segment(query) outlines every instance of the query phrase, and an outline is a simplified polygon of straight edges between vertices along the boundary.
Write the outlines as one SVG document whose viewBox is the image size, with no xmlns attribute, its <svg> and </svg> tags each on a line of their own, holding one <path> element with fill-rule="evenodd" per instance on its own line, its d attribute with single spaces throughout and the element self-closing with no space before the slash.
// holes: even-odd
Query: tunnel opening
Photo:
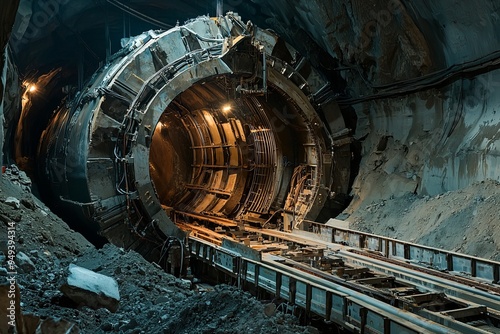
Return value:
<svg viewBox="0 0 500 334">
<path fill-rule="evenodd" d="M 296 209 L 301 192 L 307 188 L 309 193 L 302 201 L 310 203 L 322 176 L 317 167 L 321 164 L 315 152 L 319 146 L 323 151 L 326 146 L 324 138 L 310 135 L 311 126 L 286 94 L 272 84 L 266 92 L 242 93 L 241 86 L 231 89 L 239 82 L 227 76 L 209 78 L 192 86 L 177 96 L 165 110 L 155 128 L 150 149 L 149 163 L 151 178 L 157 195 L 164 209 L 172 219 L 188 221 L 204 221 L 217 224 L 228 219 L 260 226 L 283 228 L 280 212 L 287 212 L 293 215 L 307 214 Z"/>
</svg>

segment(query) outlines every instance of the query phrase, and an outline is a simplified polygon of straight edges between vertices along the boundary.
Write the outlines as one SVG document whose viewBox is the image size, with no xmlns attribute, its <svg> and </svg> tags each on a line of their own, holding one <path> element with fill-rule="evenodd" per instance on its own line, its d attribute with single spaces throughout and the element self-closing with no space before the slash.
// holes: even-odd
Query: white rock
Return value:
<svg viewBox="0 0 500 334">
<path fill-rule="evenodd" d="M 69 264 L 69 274 L 65 282 L 60 289 L 65 295 L 77 303 L 89 306 L 90 307 L 96 309 L 104 307 L 114 313 L 118 308 L 120 298 L 118 285 L 115 279 L 72 264 Z"/>
<path fill-rule="evenodd" d="M 5 203 L 16 209 L 19 209 L 20 207 L 20 202 L 17 198 L 13 197 L 7 197 L 5 201 Z"/>
</svg>

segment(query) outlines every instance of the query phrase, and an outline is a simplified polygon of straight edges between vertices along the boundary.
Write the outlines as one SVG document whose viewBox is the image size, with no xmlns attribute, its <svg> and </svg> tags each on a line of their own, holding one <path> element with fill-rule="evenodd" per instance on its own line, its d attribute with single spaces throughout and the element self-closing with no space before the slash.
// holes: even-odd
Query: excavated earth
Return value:
<svg viewBox="0 0 500 334">
<path fill-rule="evenodd" d="M 350 228 L 403 240 L 489 259 L 500 261 L 500 231 L 497 226 L 500 219 L 500 182 L 492 180 L 487 180 L 474 183 L 470 186 L 456 191 L 450 191 L 434 196 L 420 196 L 409 193 L 399 197 L 391 197 L 381 200 L 366 201 L 346 219 L 350 224 Z"/>
<path fill-rule="evenodd" d="M 195 333 L 302 333 L 307 334 L 320 333 L 312 326 L 300 326 L 298 317 L 276 311 L 270 301 L 260 302 L 248 293 L 227 285 L 211 286 L 203 283 L 193 284 L 168 274 L 156 264 L 147 262 L 137 253 L 120 249 L 110 244 L 105 245 L 102 249 L 97 249 L 78 233 L 72 230 L 31 193 L 28 180 L 15 169 L 1 176 L 0 197 L 0 249 L 7 255 L 7 226 L 14 221 L 16 228 L 16 251 L 27 254 L 33 265 L 20 265 L 16 280 L 20 290 L 21 308 L 25 319 L 63 319 L 75 324 L 71 333 L 184 333 L 188 334 Z M 117 313 L 112 313 L 104 308 L 95 310 L 75 303 L 60 292 L 65 273 L 71 263 L 113 278 L 118 282 L 121 299 Z M 7 259 L 1 255 L 0 279 L 3 284 L 7 276 Z M 11 196 L 21 201 L 18 209 L 4 202 Z M 0 316 L 5 317 L 3 307 Z M 51 330 L 42 333 L 55 334 Z"/>
<path fill-rule="evenodd" d="M 80 234 L 72 230 L 30 192 L 30 180 L 14 168 L 1 176 L 0 199 L 0 249 L 7 255 L 7 226 L 14 221 L 16 228 L 17 252 L 24 252 L 33 263 L 33 267 L 18 268 L 17 283 L 20 289 L 22 313 L 36 319 L 63 319 L 75 324 L 77 331 L 71 333 L 303 333 L 321 333 L 317 328 L 300 326 L 297 317 L 275 311 L 274 303 L 258 301 L 248 293 L 226 285 L 211 286 L 203 283 L 195 284 L 174 277 L 155 264 L 147 262 L 138 253 L 124 250 L 109 244 L 98 250 Z M 367 199 L 354 211 L 349 214 L 349 208 L 344 215 L 351 228 L 496 260 L 500 260 L 500 235 L 495 225 L 499 218 L 500 182 L 489 180 L 475 183 L 463 189 L 444 193 L 432 197 L 408 194 L 367 203 Z M 76 304 L 59 292 L 69 263 L 83 267 L 113 278 L 118 282 L 121 299 L 118 311 L 114 314 L 104 308 L 95 310 L 88 307 Z M 0 278 L 6 275 L 6 259 L 0 255 Z M 5 203 L 10 196 L 18 199 L 21 205 L 18 209 Z"/>
</svg>

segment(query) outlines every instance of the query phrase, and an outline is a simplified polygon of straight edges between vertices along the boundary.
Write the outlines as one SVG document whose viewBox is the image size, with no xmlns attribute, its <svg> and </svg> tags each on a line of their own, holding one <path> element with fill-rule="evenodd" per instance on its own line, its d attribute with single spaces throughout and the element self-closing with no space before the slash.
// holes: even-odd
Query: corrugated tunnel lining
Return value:
<svg viewBox="0 0 500 334">
<path fill-rule="evenodd" d="M 288 132 L 295 129 L 295 142 L 286 143 L 294 148 L 281 148 L 284 139 L 284 129 L 275 129 L 283 124 L 273 113 L 277 103 L 286 104 L 281 95 L 273 89 L 266 94 L 275 94 L 279 98 L 269 99 L 265 96 L 244 96 L 229 100 L 223 86 L 224 80 L 214 80 L 197 84 L 181 94 L 170 104 L 160 119 L 153 136 L 150 154 L 150 170 L 155 188 L 162 204 L 178 211 L 217 216 L 237 217 L 247 212 L 258 214 L 268 214 L 280 188 L 288 188 L 288 180 L 284 180 L 284 169 L 278 165 L 286 154 L 289 164 L 299 164 L 304 158 L 302 140 L 308 140 L 296 132 L 304 132 L 303 119 L 297 113 L 293 114 L 295 128 L 289 128 Z M 290 156 L 289 152 L 295 152 L 296 158 Z M 284 202 L 284 198 L 280 198 L 278 203 Z"/>
</svg>

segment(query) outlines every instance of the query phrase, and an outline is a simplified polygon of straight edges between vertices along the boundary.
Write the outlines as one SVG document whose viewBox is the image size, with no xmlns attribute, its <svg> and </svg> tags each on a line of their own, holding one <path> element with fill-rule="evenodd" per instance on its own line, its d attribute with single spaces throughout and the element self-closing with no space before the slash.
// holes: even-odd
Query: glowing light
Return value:
<svg viewBox="0 0 500 334">
<path fill-rule="evenodd" d="M 230 104 L 227 104 L 223 106 L 222 109 L 223 112 L 226 113 L 230 111 L 231 111 L 232 108 Z"/>
<path fill-rule="evenodd" d="M 37 89 L 36 85 L 32 84 L 34 85 L 30 85 L 28 89 L 30 93 L 31 92 L 35 92 Z"/>
</svg>

